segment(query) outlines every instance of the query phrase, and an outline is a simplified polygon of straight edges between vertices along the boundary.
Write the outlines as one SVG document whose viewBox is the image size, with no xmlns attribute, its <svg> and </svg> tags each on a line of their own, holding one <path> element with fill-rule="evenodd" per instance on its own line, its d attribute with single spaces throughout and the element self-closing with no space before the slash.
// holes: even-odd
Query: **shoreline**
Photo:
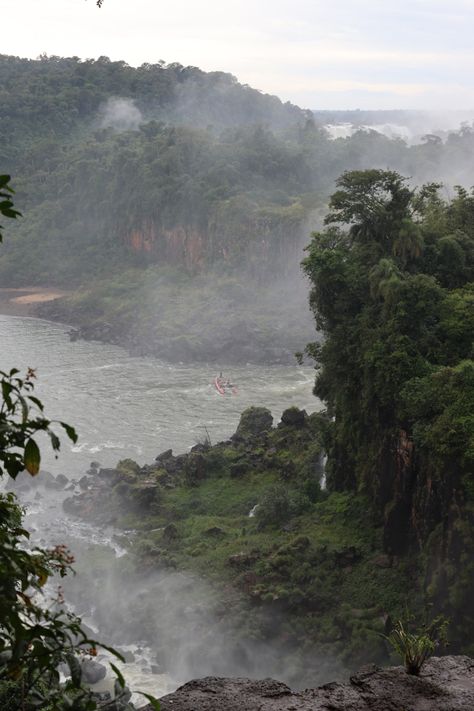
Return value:
<svg viewBox="0 0 474 711">
<path fill-rule="evenodd" d="M 53 301 L 67 295 L 67 291 L 50 287 L 2 287 L 0 290 L 0 315 L 17 316 L 35 316 L 35 309 L 40 304 Z"/>
</svg>

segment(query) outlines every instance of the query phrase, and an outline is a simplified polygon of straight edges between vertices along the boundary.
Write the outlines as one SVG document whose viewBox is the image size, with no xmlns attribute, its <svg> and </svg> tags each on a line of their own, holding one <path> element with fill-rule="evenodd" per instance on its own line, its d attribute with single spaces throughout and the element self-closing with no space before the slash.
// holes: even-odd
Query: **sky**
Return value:
<svg viewBox="0 0 474 711">
<path fill-rule="evenodd" d="M 41 54 L 95 58 L 102 55 L 136 66 L 161 60 L 196 66 L 208 71 L 216 70 L 230 72 L 241 82 L 311 109 L 474 109 L 474 0 L 200 0 L 104 0 L 102 9 L 97 8 L 94 0 L 0 0 L 8 16 L 8 29 L 1 32 L 0 53 L 35 58 Z"/>
</svg>

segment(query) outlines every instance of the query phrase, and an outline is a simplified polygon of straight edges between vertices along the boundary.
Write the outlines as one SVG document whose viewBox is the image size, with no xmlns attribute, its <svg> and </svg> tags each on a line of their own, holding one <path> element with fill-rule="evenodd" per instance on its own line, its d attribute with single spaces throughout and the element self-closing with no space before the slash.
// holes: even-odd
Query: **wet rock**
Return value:
<svg viewBox="0 0 474 711">
<path fill-rule="evenodd" d="M 307 418 L 307 414 L 305 410 L 301 410 L 296 407 L 290 407 L 284 411 L 281 417 L 281 422 L 287 426 L 300 427 L 304 426 Z"/>
<path fill-rule="evenodd" d="M 56 484 L 62 488 L 63 488 L 70 483 L 67 477 L 63 474 L 58 474 L 56 478 Z"/>
<path fill-rule="evenodd" d="M 111 468 L 102 468 L 98 470 L 96 481 L 104 482 L 113 487 L 121 478 L 121 474 L 117 469 Z"/>
<path fill-rule="evenodd" d="M 172 458 L 173 457 L 173 453 L 172 449 L 168 449 L 158 455 L 155 459 L 156 462 L 162 463 Z"/>
<path fill-rule="evenodd" d="M 90 479 L 86 476 L 85 475 L 79 479 L 77 483 L 80 489 L 85 490 L 90 487 Z"/>
<path fill-rule="evenodd" d="M 474 660 L 461 656 L 429 659 L 419 677 L 407 675 L 403 667 L 380 669 L 374 666 L 367 667 L 351 677 L 349 682 L 327 684 L 318 688 L 295 692 L 283 683 L 269 679 L 259 680 L 209 677 L 189 682 L 173 693 L 160 699 L 162 711 L 330 711 L 446 711 L 471 711 L 474 707 Z M 147 711 L 151 711 L 151 706 L 146 706 Z"/>
<path fill-rule="evenodd" d="M 107 672 L 107 668 L 103 665 L 97 662 L 90 660 L 84 659 L 81 664 L 82 677 L 83 681 L 89 684 L 95 684 L 105 678 Z"/>
</svg>

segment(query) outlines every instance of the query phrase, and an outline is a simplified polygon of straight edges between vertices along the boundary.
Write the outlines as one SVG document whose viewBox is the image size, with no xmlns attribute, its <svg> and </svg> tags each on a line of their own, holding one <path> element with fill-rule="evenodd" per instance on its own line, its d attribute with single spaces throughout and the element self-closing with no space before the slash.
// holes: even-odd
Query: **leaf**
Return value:
<svg viewBox="0 0 474 711">
<path fill-rule="evenodd" d="M 55 451 L 60 449 L 60 441 L 58 437 L 54 432 L 50 431 L 49 434 L 51 440 L 52 446 Z"/>
<path fill-rule="evenodd" d="M 60 422 L 61 425 L 64 429 L 69 438 L 73 443 L 77 443 L 78 436 L 74 428 L 70 425 L 64 422 Z"/>
<path fill-rule="evenodd" d="M 24 454 L 24 465 L 29 474 L 33 476 L 37 475 L 40 469 L 40 459 L 41 461 L 40 452 L 38 446 L 33 439 L 29 439 L 25 447 Z"/>
<path fill-rule="evenodd" d="M 44 411 L 44 407 L 42 403 L 39 399 L 34 396 L 28 396 L 28 399 L 37 406 L 40 411 Z"/>
<path fill-rule="evenodd" d="M 161 707 L 161 706 L 158 700 L 156 699 L 151 695 L 144 692 L 139 691 L 135 692 L 143 696 L 148 700 L 155 711 L 160 711 Z"/>
<path fill-rule="evenodd" d="M 39 587 L 43 587 L 47 581 L 49 576 L 48 575 L 45 570 L 42 570 L 39 575 L 38 578 L 38 583 Z"/>
<path fill-rule="evenodd" d="M 118 668 L 112 663 L 109 664 L 116 675 L 119 684 L 122 689 L 125 687 L 125 680 L 122 674 Z"/>
</svg>

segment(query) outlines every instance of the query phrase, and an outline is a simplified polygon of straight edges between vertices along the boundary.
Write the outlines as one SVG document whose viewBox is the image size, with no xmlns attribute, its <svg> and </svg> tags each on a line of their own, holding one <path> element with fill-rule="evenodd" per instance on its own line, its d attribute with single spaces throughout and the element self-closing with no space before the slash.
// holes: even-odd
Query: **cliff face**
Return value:
<svg viewBox="0 0 474 711">
<path fill-rule="evenodd" d="M 427 662 L 419 677 L 409 676 L 401 666 L 384 669 L 368 667 L 355 674 L 348 683 L 331 683 L 315 689 L 308 689 L 300 693 L 294 692 L 286 685 L 273 680 L 227 679 L 211 677 L 189 682 L 160 701 L 162 711 L 402 711 L 471 711 L 474 707 L 474 660 L 467 657 L 452 657 L 434 658 Z"/>
<path fill-rule="evenodd" d="M 182 266 L 191 273 L 199 270 L 205 265 L 205 247 L 207 240 L 207 234 L 196 227 L 181 225 L 168 229 L 162 229 L 152 221 L 144 223 L 141 227 L 132 229 L 126 237 L 126 242 L 132 251 L 145 256 L 150 261 L 161 261 L 174 266 Z"/>
<path fill-rule="evenodd" d="M 291 267 L 298 265 L 302 255 L 302 248 L 310 228 L 309 217 L 310 211 L 297 201 L 285 206 L 273 205 L 262 207 L 242 195 L 225 201 L 213 208 L 205 219 L 176 221 L 173 225 L 163 223 L 159 216 L 143 220 L 126 231 L 124 235 L 125 244 L 131 252 L 140 255 L 146 263 L 157 263 L 183 267 L 191 273 L 202 271 L 218 262 L 250 272 L 263 272 L 270 267 L 283 274 Z"/>
</svg>

